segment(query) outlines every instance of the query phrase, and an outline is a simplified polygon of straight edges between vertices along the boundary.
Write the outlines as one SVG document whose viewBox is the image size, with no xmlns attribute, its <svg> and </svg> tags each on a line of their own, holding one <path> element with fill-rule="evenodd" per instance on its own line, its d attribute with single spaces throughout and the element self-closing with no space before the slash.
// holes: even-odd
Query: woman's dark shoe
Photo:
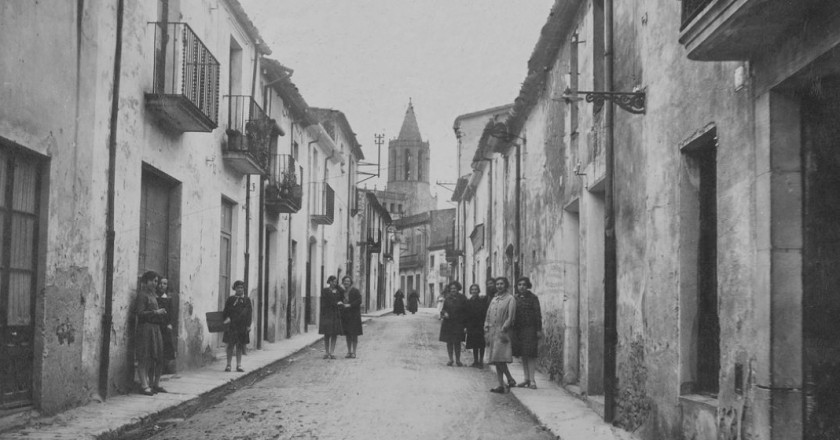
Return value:
<svg viewBox="0 0 840 440">
<path fill-rule="evenodd" d="M 350 356 L 350 358 L 356 359 L 354 358 L 356 358 L 356 354 L 354 353 L 353 352 Z"/>
<path fill-rule="evenodd" d="M 529 385 L 529 388 L 532 389 L 537 389 L 537 386 L 535 382 L 531 382 Z"/>
<path fill-rule="evenodd" d="M 325 354 L 323 357 L 323 359 L 330 359 L 330 355 L 329 354 Z"/>
<path fill-rule="evenodd" d="M 453 366 L 453 361 L 449 360 L 451 361 L 448 361 L 446 365 L 449 366 Z"/>
<path fill-rule="evenodd" d="M 245 371 L 242 367 L 238 366 L 236 369 L 237 372 L 243 372 Z"/>
<path fill-rule="evenodd" d="M 153 386 L 152 389 L 155 393 L 168 393 L 168 391 L 162 387 L 160 386 Z"/>
<path fill-rule="evenodd" d="M 346 358 L 352 358 L 352 353 L 347 353 L 345 357 Z"/>
<path fill-rule="evenodd" d="M 141 390 L 141 394 L 149 396 L 155 395 L 152 389 L 148 387 L 145 388 Z"/>
<path fill-rule="evenodd" d="M 509 379 L 508 382 L 508 386 L 511 387 L 515 387 L 517 386 L 517 382 L 515 380 L 511 379 Z"/>
<path fill-rule="evenodd" d="M 495 388 L 490 389 L 490 392 L 502 394 L 504 394 L 506 390 L 505 391 L 505 387 L 500 386 Z"/>
<path fill-rule="evenodd" d="M 334 355 L 330 354 L 329 357 L 329 359 L 334 360 L 337 358 Z"/>
<path fill-rule="evenodd" d="M 462 367 L 463 365 L 464 364 L 460 361 L 456 361 L 456 365 L 459 367 Z"/>
<path fill-rule="evenodd" d="M 522 382 L 515 386 L 522 388 L 526 388 L 530 387 L 531 381 L 529 380 L 525 380 L 527 381 Z"/>
<path fill-rule="evenodd" d="M 230 372 L 231 370 L 231 366 L 229 365 L 227 366 L 226 367 L 224 371 L 226 372 Z"/>
</svg>

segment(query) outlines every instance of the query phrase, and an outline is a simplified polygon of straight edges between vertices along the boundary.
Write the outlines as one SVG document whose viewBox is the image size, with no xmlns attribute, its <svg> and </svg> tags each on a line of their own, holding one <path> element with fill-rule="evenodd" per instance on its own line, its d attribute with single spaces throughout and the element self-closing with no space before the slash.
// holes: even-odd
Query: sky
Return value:
<svg viewBox="0 0 840 440">
<path fill-rule="evenodd" d="M 452 127 L 456 116 L 513 102 L 527 73 L 527 62 L 550 11 L 554 0 L 239 0 L 272 51 L 271 57 L 295 71 L 292 78 L 309 106 L 338 109 L 346 115 L 361 144 L 367 163 L 378 161 L 374 134 L 384 133 L 386 141 L 382 148 L 382 178 L 367 181 L 382 189 L 387 181 L 387 140 L 397 137 L 410 99 L 413 103 L 422 138 L 430 142 L 431 160 L 430 182 L 433 194 L 439 194 L 439 208 L 450 207 L 451 191 L 435 183 L 457 181 L 457 141 Z"/>
</svg>

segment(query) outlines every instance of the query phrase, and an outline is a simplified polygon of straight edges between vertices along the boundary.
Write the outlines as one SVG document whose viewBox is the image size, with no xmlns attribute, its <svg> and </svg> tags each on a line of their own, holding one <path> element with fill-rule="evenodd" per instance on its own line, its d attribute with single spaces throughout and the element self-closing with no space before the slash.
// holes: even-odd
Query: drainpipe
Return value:
<svg viewBox="0 0 840 440">
<path fill-rule="evenodd" d="M 488 254 L 490 263 L 489 266 L 490 276 L 493 277 L 493 265 L 496 263 L 494 257 L 493 251 L 494 239 L 493 241 L 494 235 L 493 231 L 496 229 L 493 225 L 494 202 L 493 195 L 493 181 L 494 169 L 493 165 L 495 160 L 491 159 L 489 163 L 488 198 L 488 216 L 487 227 L 485 228 L 485 232 L 488 236 Z M 483 280 L 486 286 L 486 279 Z"/>
<path fill-rule="evenodd" d="M 613 102 L 607 102 L 605 108 L 605 215 L 604 315 L 604 375 L 605 407 L 604 418 L 606 422 L 612 423 L 615 417 L 615 412 L 617 389 L 616 370 L 617 322 L 617 247 L 615 231 L 614 171 L 614 106 Z M 614 56 L 613 31 L 614 21 L 613 0 L 605 0 L 605 59 L 604 70 L 606 91 L 611 92 L 614 88 L 613 80 Z"/>
<path fill-rule="evenodd" d="M 114 61 L 113 84 L 108 144 L 109 152 L 108 187 L 107 191 L 105 269 L 104 307 L 102 319 L 102 343 L 100 355 L 99 382 L 99 392 L 102 398 L 106 399 L 108 395 L 108 390 L 110 359 L 110 347 L 113 318 L 112 314 L 114 290 L 115 222 L 115 205 L 116 177 L 117 131 L 119 108 L 121 65 L 121 58 L 124 0 L 117 0 L 116 31 Z"/>
<path fill-rule="evenodd" d="M 292 250 L 292 219 L 291 214 L 287 214 L 288 224 L 287 230 L 288 234 L 287 243 L 287 293 L 286 316 L 286 339 L 291 338 L 291 318 L 292 296 L 293 259 Z M 294 152 L 294 129 L 295 125 L 293 121 L 290 121 L 290 157 Z M 303 177 L 301 174 L 301 185 L 304 185 Z"/>
<path fill-rule="evenodd" d="M 245 284 L 245 293 L 247 297 L 250 293 L 250 285 L 249 281 L 250 271 L 250 226 L 251 214 L 250 209 L 251 175 L 248 174 L 246 180 L 246 196 L 245 209 L 246 213 L 245 236 L 245 256 L 243 280 Z M 258 60 L 259 60 L 257 43 L 255 40 L 254 51 L 254 60 L 252 76 L 251 98 L 252 102 L 256 103 L 255 97 Z M 262 301 L 258 294 L 257 299 L 257 334 L 258 342 L 261 327 L 262 317 Z M 254 103 L 249 109 L 249 119 L 252 113 Z"/>
<path fill-rule="evenodd" d="M 265 259 L 264 244 L 265 237 L 264 235 L 265 221 L 264 217 L 265 195 L 264 187 L 265 179 L 265 175 L 260 175 L 258 179 L 259 185 L 259 192 L 258 201 L 259 205 L 258 212 L 259 217 L 258 224 L 258 244 L 259 248 L 258 253 L 258 276 L 257 283 L 258 295 L 262 309 L 258 315 L 258 321 L 256 334 L 257 338 L 256 346 L 258 350 L 261 348 L 264 335 L 263 327 L 268 318 L 268 297 L 268 290 L 264 288 L 263 278 L 264 270 L 264 257 Z"/>
<path fill-rule="evenodd" d="M 521 182 L 522 178 L 521 173 L 521 145 L 517 144 L 516 149 L 516 214 L 516 234 L 515 238 L 517 255 L 516 256 L 516 265 L 514 273 L 515 275 L 515 279 L 521 275 L 522 268 L 521 253 L 522 255 L 521 246 Z M 526 144 L 524 138 L 522 144 Z"/>
</svg>

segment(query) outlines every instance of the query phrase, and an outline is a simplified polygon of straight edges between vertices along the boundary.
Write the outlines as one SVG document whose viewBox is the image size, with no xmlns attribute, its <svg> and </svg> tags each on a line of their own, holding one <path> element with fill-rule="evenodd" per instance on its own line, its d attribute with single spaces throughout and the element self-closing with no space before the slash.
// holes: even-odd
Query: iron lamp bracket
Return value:
<svg viewBox="0 0 840 440">
<path fill-rule="evenodd" d="M 602 106 L 606 100 L 614 103 L 624 110 L 634 114 L 644 114 L 646 111 L 646 91 L 643 89 L 639 91 L 629 92 L 580 91 L 574 91 L 567 87 L 564 91 L 561 97 L 567 104 L 579 100 L 583 100 L 577 96 L 583 94 L 586 102 L 594 103 L 597 106 Z"/>
</svg>

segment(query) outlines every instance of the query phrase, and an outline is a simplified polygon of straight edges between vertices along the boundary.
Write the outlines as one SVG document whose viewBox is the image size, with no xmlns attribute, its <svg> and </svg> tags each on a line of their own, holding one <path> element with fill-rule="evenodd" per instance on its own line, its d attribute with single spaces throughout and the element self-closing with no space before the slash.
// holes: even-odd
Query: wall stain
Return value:
<svg viewBox="0 0 840 440">
<path fill-rule="evenodd" d="M 553 309 L 544 312 L 543 322 L 548 323 L 543 329 L 544 336 L 540 346 L 538 364 L 539 369 L 549 374 L 550 380 L 561 382 L 564 376 L 563 361 L 563 355 L 564 329 L 559 325 L 552 325 L 552 323 L 558 323 L 563 322 L 562 309 Z"/>
<path fill-rule="evenodd" d="M 76 330 L 72 323 L 68 319 L 64 322 L 56 326 L 55 332 L 59 342 L 59 345 L 63 345 L 65 342 L 69 345 L 75 342 L 75 334 Z"/>
<path fill-rule="evenodd" d="M 635 341 L 630 342 L 630 348 L 627 352 L 627 358 L 622 361 L 622 367 L 619 371 L 619 391 L 616 400 L 616 418 L 615 425 L 631 432 L 636 431 L 647 419 L 651 411 L 652 401 L 646 394 L 647 372 L 644 356 L 645 347 L 641 336 L 637 336 Z"/>
</svg>

